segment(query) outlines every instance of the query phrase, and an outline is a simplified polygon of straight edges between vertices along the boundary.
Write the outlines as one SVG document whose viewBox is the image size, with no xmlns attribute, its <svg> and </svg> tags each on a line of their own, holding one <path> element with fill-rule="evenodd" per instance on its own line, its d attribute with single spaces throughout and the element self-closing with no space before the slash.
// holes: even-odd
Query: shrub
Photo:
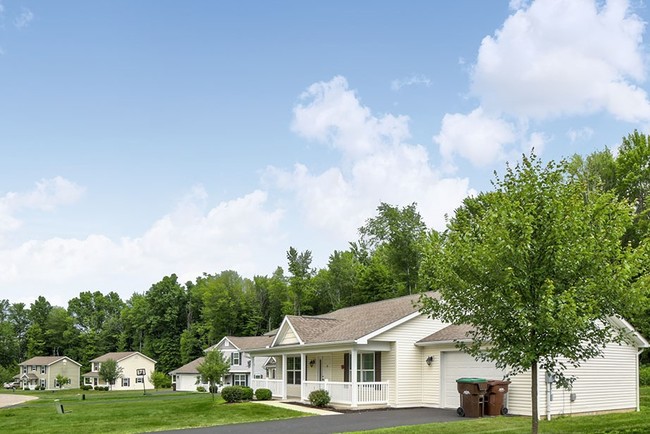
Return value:
<svg viewBox="0 0 650 434">
<path fill-rule="evenodd" d="M 206 391 L 205 387 L 201 386 L 198 386 L 196 390 L 198 391 L 196 392 L 202 392 L 202 393 L 206 392 Z"/>
<path fill-rule="evenodd" d="M 249 401 L 253 399 L 254 393 L 253 389 L 249 387 L 243 386 L 242 387 L 242 400 L 247 401 Z"/>
<path fill-rule="evenodd" d="M 256 390 L 255 391 L 255 396 L 257 400 L 268 400 L 272 399 L 272 391 L 269 389 L 264 388 L 260 388 Z"/>
<path fill-rule="evenodd" d="M 328 391 L 320 389 L 321 390 L 315 390 L 310 393 L 308 397 L 311 404 L 317 407 L 323 407 L 330 403 L 330 397 Z"/>
<path fill-rule="evenodd" d="M 639 384 L 642 386 L 650 386 L 650 366 L 641 366 L 639 372 Z"/>
<path fill-rule="evenodd" d="M 222 398 L 227 402 L 232 403 L 232 402 L 236 402 L 241 400 L 241 394 L 239 388 L 235 386 L 227 386 L 222 388 L 221 393 Z"/>
<path fill-rule="evenodd" d="M 221 393 L 222 398 L 227 402 L 231 403 L 249 400 L 253 399 L 253 391 L 250 387 L 234 386 L 229 386 L 222 388 Z"/>
<path fill-rule="evenodd" d="M 218 385 L 214 384 L 216 385 L 210 385 L 209 388 L 209 392 L 213 394 L 218 393 Z"/>
</svg>

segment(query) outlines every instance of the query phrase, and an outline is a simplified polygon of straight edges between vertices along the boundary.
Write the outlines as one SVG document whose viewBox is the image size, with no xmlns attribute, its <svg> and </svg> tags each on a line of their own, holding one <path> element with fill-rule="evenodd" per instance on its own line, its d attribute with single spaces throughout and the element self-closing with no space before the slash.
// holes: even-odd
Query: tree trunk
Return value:
<svg viewBox="0 0 650 434">
<path fill-rule="evenodd" d="M 538 434 L 539 419 L 538 404 L 538 369 L 537 360 L 534 360 L 531 367 L 531 391 L 532 413 L 532 428 L 531 430 L 532 434 Z"/>
</svg>

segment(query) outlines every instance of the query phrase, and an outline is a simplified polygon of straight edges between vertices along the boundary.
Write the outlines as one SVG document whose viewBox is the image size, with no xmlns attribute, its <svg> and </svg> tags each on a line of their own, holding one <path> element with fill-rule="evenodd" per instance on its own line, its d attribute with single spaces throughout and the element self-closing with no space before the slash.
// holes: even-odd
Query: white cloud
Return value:
<svg viewBox="0 0 650 434">
<path fill-rule="evenodd" d="M 14 24 L 16 28 L 20 29 L 28 27 L 31 22 L 34 18 L 34 15 L 31 10 L 27 9 L 28 8 L 23 8 L 21 13 L 14 19 Z"/>
<path fill-rule="evenodd" d="M 317 83 L 309 87 L 294 111 L 293 130 L 304 136 L 341 150 L 345 161 L 344 168 L 333 167 L 321 173 L 314 173 L 305 166 L 298 163 L 291 172 L 270 166 L 266 174 L 266 182 L 279 188 L 293 192 L 306 221 L 312 226 L 344 242 L 356 239 L 358 229 L 374 212 L 381 201 L 401 206 L 417 201 L 418 208 L 428 225 L 441 229 L 444 224 L 444 214 L 452 211 L 469 192 L 467 179 L 442 178 L 437 170 L 430 164 L 427 150 L 422 146 L 405 143 L 409 134 L 408 117 L 388 114 L 378 117 L 374 116 L 369 108 L 363 105 L 343 77 L 336 77 L 330 81 Z"/>
<path fill-rule="evenodd" d="M 570 139 L 571 143 L 575 143 L 577 141 L 588 140 L 593 136 L 594 132 L 593 128 L 587 127 L 576 129 L 569 129 L 566 134 L 569 139 Z"/>
<path fill-rule="evenodd" d="M 422 85 L 426 87 L 430 87 L 432 83 L 430 79 L 423 75 L 413 75 L 400 79 L 396 79 L 391 82 L 391 90 L 398 91 L 402 88 L 407 86 Z"/>
<path fill-rule="evenodd" d="M 38 182 L 33 190 L 21 193 L 15 192 L 9 192 L 0 198 L 0 232 L 14 230 L 20 227 L 22 223 L 15 215 L 24 210 L 34 209 L 39 210 L 50 211 L 61 205 L 71 204 L 79 200 L 86 189 L 62 177 L 56 177 L 51 179 L 44 179 Z"/>
<path fill-rule="evenodd" d="M 468 160 L 475 166 L 487 166 L 504 157 L 504 147 L 513 143 L 516 139 L 515 126 L 497 117 L 488 115 L 479 107 L 467 115 L 459 113 L 453 114 L 446 114 L 443 118 L 440 133 L 432 139 L 439 145 L 441 154 L 448 162 L 452 160 L 454 156 L 458 155 Z"/>
<path fill-rule="evenodd" d="M 11 298 L 13 302 L 29 302 L 43 294 L 51 303 L 65 306 L 68 300 L 83 290 L 118 291 L 123 298 L 128 298 L 132 292 L 143 292 L 165 275 L 176 273 L 181 281 L 193 280 L 202 273 L 233 269 L 249 277 L 260 271 L 260 267 L 266 265 L 269 273 L 273 271 L 278 257 L 277 246 L 282 244 L 283 236 L 278 227 L 284 212 L 277 209 L 267 210 L 267 193 L 256 191 L 237 199 L 221 203 L 206 212 L 202 211 L 207 196 L 202 186 L 197 186 L 180 202 L 175 210 L 159 219 L 140 237 L 114 240 L 99 234 L 90 235 L 84 239 L 53 238 L 42 241 L 32 240 L 11 249 L 0 250 L 0 288 L 23 287 L 20 294 L 0 294 L 0 298 Z"/>
<path fill-rule="evenodd" d="M 372 116 L 369 109 L 360 104 L 354 91 L 348 89 L 347 79 L 338 75 L 328 82 L 320 82 L 312 84 L 301 96 L 302 103 L 297 105 L 294 109 L 294 117 L 292 125 L 292 130 L 305 138 L 325 143 L 341 151 L 348 157 L 355 158 L 375 152 L 381 145 L 399 143 L 409 137 L 408 122 L 408 116 L 395 116 L 388 114 L 379 118 Z"/>
<path fill-rule="evenodd" d="M 620 120 L 631 122 L 650 120 L 650 104 L 646 92 L 634 85 L 646 77 L 646 57 L 642 37 L 646 24 L 629 10 L 627 1 L 611 0 L 603 4 L 590 0 L 542 0 L 529 4 L 510 3 L 518 8 L 494 35 L 485 37 L 481 44 L 472 79 L 472 91 L 480 100 L 483 107 L 517 116 L 541 119 L 566 115 L 584 115 L 604 110 Z"/>
</svg>

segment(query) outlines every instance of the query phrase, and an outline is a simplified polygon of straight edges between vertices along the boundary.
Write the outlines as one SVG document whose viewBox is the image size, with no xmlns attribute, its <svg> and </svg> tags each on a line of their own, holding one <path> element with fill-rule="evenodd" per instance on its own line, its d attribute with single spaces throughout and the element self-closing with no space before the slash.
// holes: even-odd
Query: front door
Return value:
<svg viewBox="0 0 650 434">
<path fill-rule="evenodd" d="M 319 357 L 319 367 L 318 371 L 319 375 L 319 381 L 331 380 L 331 364 L 332 360 L 331 355 L 324 355 Z"/>
</svg>

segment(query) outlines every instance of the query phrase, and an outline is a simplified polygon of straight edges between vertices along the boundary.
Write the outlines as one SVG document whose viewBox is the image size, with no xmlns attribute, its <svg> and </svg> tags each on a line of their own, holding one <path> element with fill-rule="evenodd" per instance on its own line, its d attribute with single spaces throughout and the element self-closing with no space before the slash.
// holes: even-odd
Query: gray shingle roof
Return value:
<svg viewBox="0 0 650 434">
<path fill-rule="evenodd" d="M 236 347 L 243 351 L 251 349 L 260 348 L 264 348 L 268 346 L 272 343 L 274 337 L 270 335 L 264 335 L 262 336 L 240 337 L 231 336 L 227 336 L 227 339 L 231 341 Z"/>
<path fill-rule="evenodd" d="M 344 308 L 330 313 L 316 316 L 288 316 L 287 318 L 302 341 L 307 344 L 315 343 L 338 342 L 355 340 L 374 332 L 414 313 L 419 311 L 418 301 L 421 294 L 412 295 Z M 430 292 L 425 294 L 432 297 L 437 297 L 436 293 Z"/>
<path fill-rule="evenodd" d="M 200 357 L 168 373 L 174 375 L 179 374 L 198 374 L 197 366 L 203 362 L 205 358 L 204 357 Z"/>
<path fill-rule="evenodd" d="M 139 354 L 144 357 L 148 357 L 141 353 L 134 351 L 130 352 L 113 352 L 107 353 L 94 359 L 90 360 L 90 362 L 97 362 L 101 363 L 111 359 L 119 362 L 119 361 L 136 354 Z"/>
<path fill-rule="evenodd" d="M 19 365 L 24 366 L 31 366 L 35 365 L 40 366 L 46 366 L 54 363 L 62 359 L 66 359 L 80 366 L 82 365 L 66 356 L 37 356 L 39 357 L 34 357 L 20 363 Z"/>
<path fill-rule="evenodd" d="M 467 333 L 474 329 L 469 325 L 450 325 L 424 338 L 416 343 L 423 343 L 448 342 L 459 340 L 465 340 L 469 339 Z"/>
</svg>

